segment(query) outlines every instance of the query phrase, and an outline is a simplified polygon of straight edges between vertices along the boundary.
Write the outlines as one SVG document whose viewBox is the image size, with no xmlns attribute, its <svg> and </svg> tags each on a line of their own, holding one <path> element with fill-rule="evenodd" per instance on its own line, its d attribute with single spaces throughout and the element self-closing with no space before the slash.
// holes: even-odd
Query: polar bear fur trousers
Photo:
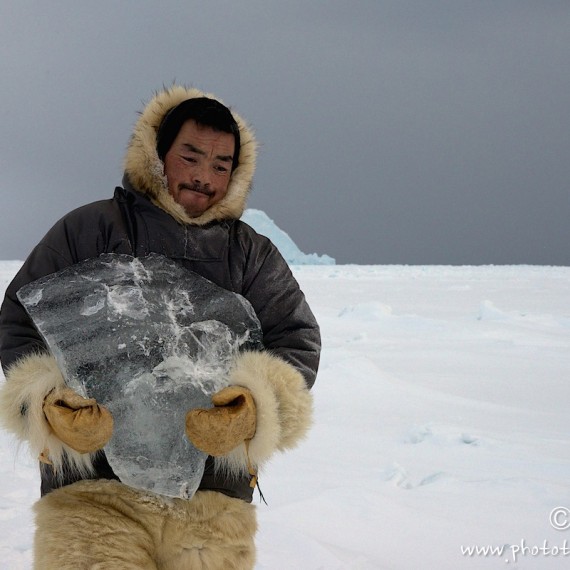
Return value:
<svg viewBox="0 0 570 570">
<path fill-rule="evenodd" d="M 130 488 L 116 481 L 98 480 L 79 482 L 51 492 L 36 503 L 35 570 L 252 570 L 255 563 L 254 537 L 257 528 L 255 507 L 239 499 L 230 498 L 216 491 L 198 491 L 191 500 L 168 499 Z"/>
</svg>

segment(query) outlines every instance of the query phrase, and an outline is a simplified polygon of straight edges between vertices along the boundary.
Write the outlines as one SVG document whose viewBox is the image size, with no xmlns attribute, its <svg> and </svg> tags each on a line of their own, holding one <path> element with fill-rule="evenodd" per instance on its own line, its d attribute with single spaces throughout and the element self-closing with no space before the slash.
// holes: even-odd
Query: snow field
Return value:
<svg viewBox="0 0 570 570">
<path fill-rule="evenodd" d="M 557 506 L 570 507 L 570 460 L 569 427 L 570 313 L 567 302 L 570 285 L 570 269 L 525 267 L 362 267 L 297 268 L 295 272 L 321 324 L 324 346 L 321 370 L 314 390 L 317 422 L 304 446 L 274 461 L 261 481 L 269 507 L 260 507 L 260 569 L 351 569 L 484 568 L 515 567 L 509 546 L 502 556 L 462 556 L 461 545 L 519 545 L 524 538 L 527 545 L 562 545 L 567 535 L 550 527 L 548 514 Z M 570 557 L 534 556 L 518 557 L 519 568 L 567 568 Z"/>
<path fill-rule="evenodd" d="M 275 458 L 261 474 L 260 484 L 269 506 L 260 503 L 256 492 L 259 522 L 257 570 L 482 569 L 492 568 L 553 569 L 570 568 L 570 544 L 567 556 L 561 551 L 565 541 L 570 542 L 570 530 L 555 530 L 548 519 L 554 508 L 570 509 L 570 385 L 568 378 L 570 367 L 570 268 L 543 267 L 345 266 L 294 266 L 294 271 L 322 327 L 323 349 L 320 373 L 314 388 L 315 424 L 303 445 Z M 40 494 L 35 460 L 6 433 L 0 435 L 0 558 L 9 570 L 31 568 L 33 525 L 30 507 Z M 16 262 L 1 262 L 0 267 L 0 294 L 20 265 Z M 493 546 L 496 552 L 462 554 L 462 548 Z M 565 523 L 565 510 L 554 522 Z"/>
</svg>

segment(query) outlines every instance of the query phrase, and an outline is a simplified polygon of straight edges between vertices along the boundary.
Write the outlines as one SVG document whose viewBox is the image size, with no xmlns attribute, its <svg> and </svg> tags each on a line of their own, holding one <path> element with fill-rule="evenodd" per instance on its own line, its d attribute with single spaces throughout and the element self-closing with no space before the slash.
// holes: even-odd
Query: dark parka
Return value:
<svg viewBox="0 0 570 570">
<path fill-rule="evenodd" d="M 242 143 L 240 164 L 232 176 L 227 199 L 200 219 L 186 219 L 184 212 L 168 197 L 162 177 L 156 173 L 159 164 L 153 155 L 156 129 L 166 111 L 186 98 L 202 95 L 199 91 L 173 88 L 157 95 L 141 115 L 129 147 L 123 186 L 116 188 L 114 198 L 93 203 L 69 213 L 53 227 L 32 252 L 7 290 L 0 314 L 0 359 L 8 381 L 14 368 L 28 355 L 47 350 L 15 294 L 23 285 L 75 263 L 107 253 L 121 253 L 139 256 L 157 253 L 172 259 L 226 289 L 243 295 L 252 305 L 262 325 L 265 347 L 272 355 L 285 362 L 301 373 L 308 389 L 314 383 L 319 360 L 320 340 L 318 325 L 285 261 L 272 243 L 239 220 L 251 182 L 255 158 L 255 144 L 252 133 L 238 116 Z M 252 492 L 248 476 L 223 475 L 214 470 L 214 461 L 209 457 L 200 489 L 216 490 L 251 502 Z M 50 465 L 41 464 L 42 494 L 86 476 L 67 467 L 56 477 Z M 94 478 L 116 478 L 107 462 L 104 453 L 93 456 Z M 27 414 L 25 402 L 21 414 Z"/>
</svg>

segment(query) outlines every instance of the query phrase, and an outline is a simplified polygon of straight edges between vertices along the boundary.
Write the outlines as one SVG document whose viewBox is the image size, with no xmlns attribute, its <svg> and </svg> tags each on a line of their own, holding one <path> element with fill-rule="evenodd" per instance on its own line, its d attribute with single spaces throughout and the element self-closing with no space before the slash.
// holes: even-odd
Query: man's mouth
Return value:
<svg viewBox="0 0 570 570">
<path fill-rule="evenodd" d="M 197 193 L 202 194 L 208 197 L 212 197 L 214 194 L 214 192 L 204 187 L 196 185 L 190 185 L 182 184 L 178 187 L 181 191 L 185 190 L 192 191 Z"/>
</svg>

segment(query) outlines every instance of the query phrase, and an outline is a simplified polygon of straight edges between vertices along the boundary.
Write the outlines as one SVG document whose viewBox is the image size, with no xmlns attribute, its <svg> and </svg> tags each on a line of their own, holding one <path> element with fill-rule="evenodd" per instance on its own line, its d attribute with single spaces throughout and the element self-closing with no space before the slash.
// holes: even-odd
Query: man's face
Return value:
<svg viewBox="0 0 570 570">
<path fill-rule="evenodd" d="M 224 198 L 227 192 L 231 173 L 233 155 L 235 150 L 235 140 L 233 134 L 216 131 L 209 127 L 200 125 L 189 119 L 183 125 L 164 159 L 164 173 L 167 179 L 169 194 L 182 206 L 190 217 L 197 217 Z"/>
</svg>

